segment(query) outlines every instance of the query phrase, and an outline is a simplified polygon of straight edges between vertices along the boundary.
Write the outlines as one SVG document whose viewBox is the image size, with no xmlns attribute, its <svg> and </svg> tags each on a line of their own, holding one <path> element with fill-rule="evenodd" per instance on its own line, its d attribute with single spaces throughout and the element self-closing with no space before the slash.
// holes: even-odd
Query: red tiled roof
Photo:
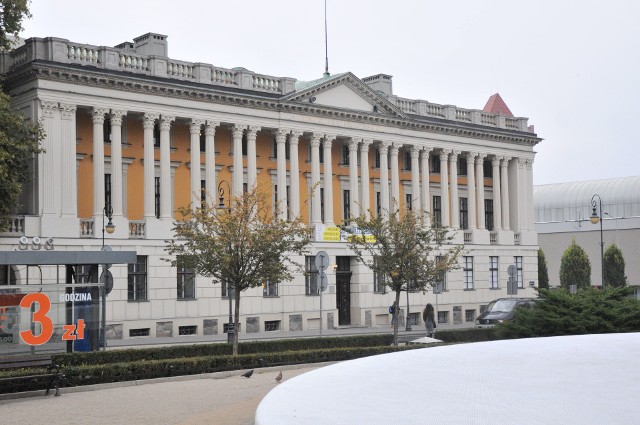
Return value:
<svg viewBox="0 0 640 425">
<path fill-rule="evenodd" d="M 489 98 L 486 104 L 483 109 L 483 111 L 488 113 L 502 115 L 508 117 L 514 117 L 514 116 L 504 101 L 498 93 L 496 93 Z"/>
</svg>

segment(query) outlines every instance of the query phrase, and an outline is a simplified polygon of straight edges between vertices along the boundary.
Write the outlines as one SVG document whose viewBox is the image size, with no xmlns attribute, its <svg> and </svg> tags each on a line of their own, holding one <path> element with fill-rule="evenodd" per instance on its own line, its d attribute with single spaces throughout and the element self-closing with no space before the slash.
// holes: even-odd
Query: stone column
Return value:
<svg viewBox="0 0 640 425">
<path fill-rule="evenodd" d="M 475 161 L 476 153 L 469 153 L 466 155 L 467 163 L 467 191 L 468 205 L 469 229 L 476 229 L 476 202 L 475 171 L 474 163 Z"/>
<path fill-rule="evenodd" d="M 59 108 L 57 102 L 41 101 L 41 116 L 44 133 L 44 138 L 42 142 L 42 147 L 45 152 L 39 156 L 39 165 L 41 168 L 42 177 L 39 183 L 40 194 L 39 199 L 41 203 L 38 208 L 42 210 L 42 215 L 58 215 L 57 203 L 59 206 L 60 198 L 57 194 L 56 178 L 60 170 L 59 163 L 56 163 L 55 152 L 59 151 L 56 146 L 58 142 L 55 136 L 55 118 Z"/>
<path fill-rule="evenodd" d="M 114 218 L 118 218 L 123 216 L 123 182 L 122 178 L 123 174 L 122 169 L 122 121 L 127 112 L 125 111 L 112 110 L 110 115 L 111 129 L 111 167 L 112 173 L 111 177 L 112 187 L 112 193 L 111 200 Z"/>
<path fill-rule="evenodd" d="M 449 202 L 448 161 L 448 157 L 451 152 L 450 150 L 444 150 L 444 149 L 440 151 L 440 176 L 441 198 L 441 216 L 442 226 L 448 227 L 450 225 L 449 206 Z"/>
<path fill-rule="evenodd" d="M 403 146 L 400 143 L 394 142 L 390 148 L 390 159 L 389 157 L 391 168 L 391 198 L 392 208 L 398 209 L 400 205 L 399 173 L 399 166 L 398 157 L 399 149 Z"/>
<path fill-rule="evenodd" d="M 459 216 L 459 203 L 458 188 L 457 159 L 460 154 L 460 151 L 452 151 L 449 157 L 450 179 L 450 196 L 451 218 L 451 227 L 454 229 L 460 229 Z"/>
<path fill-rule="evenodd" d="M 215 136 L 216 128 L 219 124 L 219 122 L 207 120 L 207 123 L 204 130 L 205 134 L 205 188 L 209 200 L 214 206 L 218 204 L 218 194 L 216 184 L 215 161 Z"/>
<path fill-rule="evenodd" d="M 421 207 L 424 212 L 431 213 L 430 185 L 429 160 L 429 155 L 432 148 L 426 147 L 421 150 L 421 158 L 420 156 L 421 164 L 422 179 L 421 192 Z M 426 225 L 431 225 L 431 219 L 430 215 L 426 215 Z"/>
<path fill-rule="evenodd" d="M 533 178 L 532 167 L 534 160 L 533 158 L 526 160 L 526 186 L 527 202 L 526 206 L 527 220 L 527 230 L 532 231 L 534 230 L 533 199 Z"/>
<path fill-rule="evenodd" d="M 76 105 L 60 104 L 61 116 L 62 120 L 61 125 L 61 149 L 62 159 L 61 166 L 62 178 L 61 183 L 62 195 L 61 203 L 63 216 L 77 217 L 77 183 L 76 150 Z"/>
<path fill-rule="evenodd" d="M 363 139 L 360 148 L 360 159 L 361 167 L 360 169 L 362 186 L 361 203 L 362 213 L 366 215 L 368 218 L 371 217 L 370 210 L 371 210 L 370 195 L 369 159 L 369 148 L 372 143 L 372 139 Z"/>
<path fill-rule="evenodd" d="M 358 188 L 359 184 L 358 179 L 357 159 L 358 153 L 358 146 L 362 138 L 352 138 L 349 144 L 349 159 L 350 205 L 350 210 L 351 216 L 356 217 L 360 216 L 359 205 L 359 193 Z"/>
<path fill-rule="evenodd" d="M 286 220 L 287 216 L 286 176 L 286 141 L 287 131 L 283 129 L 279 129 L 275 131 L 276 143 L 277 169 L 277 200 L 276 198 L 277 205 L 278 217 L 283 220 Z"/>
<path fill-rule="evenodd" d="M 144 219 L 150 219 L 155 218 L 155 176 L 154 139 L 153 135 L 155 123 L 155 120 L 158 119 L 158 115 L 156 115 L 145 113 L 143 116 L 144 142 Z"/>
<path fill-rule="evenodd" d="M 290 196 L 291 194 L 290 207 L 293 218 L 297 218 L 300 214 L 300 198 L 299 175 L 299 155 L 298 150 L 299 142 L 299 138 L 302 134 L 302 132 L 296 131 L 292 131 L 289 136 L 290 156 Z"/>
<path fill-rule="evenodd" d="M 243 192 L 243 185 L 244 181 L 243 172 L 242 139 L 244 129 L 238 125 L 236 125 L 232 128 L 233 146 L 233 162 L 232 187 L 232 196 L 239 197 Z"/>
<path fill-rule="evenodd" d="M 195 210 L 201 206 L 201 184 L 200 155 L 200 140 L 201 128 L 204 123 L 203 120 L 192 119 L 190 123 L 190 181 L 191 203 L 191 208 Z"/>
<path fill-rule="evenodd" d="M 389 192 L 388 169 L 388 151 L 391 143 L 385 142 L 381 142 L 379 146 L 380 156 L 380 187 L 381 209 L 381 213 L 383 216 L 388 216 L 389 210 Z"/>
<path fill-rule="evenodd" d="M 502 217 L 501 209 L 502 201 L 501 203 L 500 182 L 500 164 L 502 157 L 498 156 L 494 156 L 492 160 L 493 174 L 492 182 L 493 188 L 493 196 L 494 218 L 494 230 L 502 230 L 502 226 L 501 215 Z"/>
<path fill-rule="evenodd" d="M 320 182 L 320 165 L 319 152 L 320 140 L 322 136 L 320 133 L 313 133 L 310 141 L 311 151 L 311 174 L 312 198 L 311 225 L 317 225 L 322 223 L 321 218 Z M 325 159 L 330 161 L 330 157 Z"/>
<path fill-rule="evenodd" d="M 333 213 L 333 202 L 334 198 L 333 193 L 333 188 L 332 181 L 333 183 L 332 168 L 332 143 L 336 137 L 335 135 L 325 135 L 323 142 L 324 174 L 324 201 L 325 217 L 324 223 L 330 226 L 334 226 Z"/>
<path fill-rule="evenodd" d="M 249 126 L 247 129 L 247 170 L 248 190 L 251 191 L 255 189 L 257 184 L 257 168 L 256 147 L 256 143 L 257 133 L 261 128 L 257 126 Z M 285 211 L 285 218 L 286 216 L 286 204 L 284 205 Z M 285 185 L 285 194 L 286 192 L 286 183 Z"/>
<path fill-rule="evenodd" d="M 104 136 L 103 127 L 105 119 L 105 115 L 108 111 L 108 109 L 94 107 L 92 110 L 93 132 L 93 192 L 94 190 L 93 199 L 94 200 L 93 207 L 94 212 L 93 215 L 96 220 L 102 217 L 103 209 L 105 207 L 104 186 Z"/>
<path fill-rule="evenodd" d="M 411 208 L 414 210 L 419 211 L 421 202 L 420 197 L 419 168 L 419 157 L 421 148 L 415 145 L 411 149 L 411 157 L 412 197 L 412 203 Z"/>
<path fill-rule="evenodd" d="M 171 204 L 172 199 L 171 180 L 170 151 L 170 135 L 171 123 L 175 120 L 175 116 L 162 115 L 160 121 L 160 219 L 165 220 L 170 220 L 173 218 Z"/>
<path fill-rule="evenodd" d="M 501 180 L 500 178 L 501 186 L 502 212 L 502 223 L 504 230 L 510 230 L 511 226 L 510 225 L 509 197 L 509 182 L 508 165 L 511 158 L 504 157 L 501 162 Z"/>
<path fill-rule="evenodd" d="M 485 154 L 478 154 L 475 160 L 476 168 L 477 201 L 477 207 L 478 229 L 486 229 L 484 202 L 485 198 L 484 193 L 484 162 Z"/>
</svg>

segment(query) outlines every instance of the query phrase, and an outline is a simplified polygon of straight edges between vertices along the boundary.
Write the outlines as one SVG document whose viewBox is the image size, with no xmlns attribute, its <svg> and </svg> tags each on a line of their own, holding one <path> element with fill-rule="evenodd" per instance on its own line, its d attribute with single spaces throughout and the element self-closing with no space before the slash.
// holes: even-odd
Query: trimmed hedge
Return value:
<svg viewBox="0 0 640 425">
<path fill-rule="evenodd" d="M 464 328 L 466 329 L 446 330 L 438 330 L 436 333 L 435 338 L 448 343 L 460 343 L 477 342 L 490 341 L 499 339 L 496 334 L 495 328 Z"/>
<path fill-rule="evenodd" d="M 208 356 L 153 360 L 144 360 L 118 363 L 71 366 L 64 369 L 67 380 L 66 386 L 77 386 L 155 378 L 171 376 L 189 375 L 234 370 L 241 370 L 262 367 L 333 361 L 340 361 L 405 350 L 420 348 L 424 346 L 378 346 L 376 347 L 347 347 L 316 350 L 306 350 L 271 353 L 258 353 L 234 355 Z M 30 382 L 20 387 L 21 391 L 37 390 L 44 389 L 43 382 Z M 15 391 L 15 387 L 3 381 L 0 385 L 0 394 Z M 29 373 L 29 370 L 23 370 L 22 373 Z"/>
<path fill-rule="evenodd" d="M 232 345 L 225 343 L 212 343 L 210 344 L 180 345 L 154 348 L 128 349 L 79 353 L 61 353 L 52 355 L 53 362 L 63 368 L 82 365 L 95 365 L 137 361 L 171 359 L 210 356 L 232 355 Z M 393 341 L 393 336 L 389 334 L 377 334 L 340 337 L 306 338 L 240 342 L 238 346 L 239 355 L 243 354 L 266 353 L 293 351 L 350 347 L 374 347 L 391 345 Z"/>
</svg>

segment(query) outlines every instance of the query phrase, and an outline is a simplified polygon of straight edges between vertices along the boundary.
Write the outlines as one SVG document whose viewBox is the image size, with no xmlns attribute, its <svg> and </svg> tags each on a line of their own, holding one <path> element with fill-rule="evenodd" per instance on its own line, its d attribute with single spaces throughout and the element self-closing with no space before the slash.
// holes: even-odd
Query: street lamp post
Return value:
<svg viewBox="0 0 640 425">
<path fill-rule="evenodd" d="M 115 226 L 112 221 L 113 210 L 110 204 L 106 204 L 103 209 L 102 220 L 102 246 L 105 247 L 105 229 L 108 234 L 112 234 L 115 230 Z M 105 215 L 108 219 L 108 223 L 105 227 Z"/>
<path fill-rule="evenodd" d="M 107 269 L 111 265 L 103 264 L 102 276 L 104 276 L 104 282 L 105 286 L 102 287 L 102 324 L 101 329 L 102 335 L 101 339 L 103 350 L 106 350 L 106 307 L 107 285 L 107 280 L 110 274 Z M 111 234 L 115 231 L 115 226 L 112 221 L 113 210 L 110 203 L 107 203 L 103 209 L 102 220 L 102 250 L 105 251 L 105 232 Z M 108 219 L 108 222 L 105 227 L 105 215 Z"/>
<path fill-rule="evenodd" d="M 217 189 L 219 196 L 219 203 L 216 208 L 220 210 L 224 210 L 231 211 L 231 189 L 229 183 L 225 180 L 221 180 L 219 184 Z M 229 313 L 227 331 L 227 343 L 233 343 L 233 339 L 235 330 L 234 327 L 232 311 L 232 298 L 233 292 L 230 284 L 226 281 L 221 284 L 226 285 L 228 300 L 229 309 Z M 228 205 L 225 205 L 225 190 L 223 186 L 223 182 L 226 186 L 229 197 Z"/>
<path fill-rule="evenodd" d="M 598 194 L 594 194 L 591 199 L 592 210 L 592 214 L 590 220 L 592 224 L 596 224 L 600 223 L 600 237 L 601 259 L 601 282 L 603 291 L 605 287 L 604 274 L 604 251 L 603 230 L 602 217 L 603 219 L 602 208 L 602 203 L 601 198 Z M 598 206 L 599 214 L 596 213 L 596 209 Z M 597 202 L 595 201 L 597 196 Z"/>
</svg>

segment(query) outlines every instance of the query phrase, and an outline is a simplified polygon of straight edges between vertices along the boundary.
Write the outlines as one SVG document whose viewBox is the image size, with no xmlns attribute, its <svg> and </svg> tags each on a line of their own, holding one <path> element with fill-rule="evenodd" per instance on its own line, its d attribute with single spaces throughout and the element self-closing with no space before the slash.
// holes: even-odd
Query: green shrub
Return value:
<svg viewBox="0 0 640 425">
<path fill-rule="evenodd" d="M 496 337 L 494 328 L 464 328 L 466 329 L 446 330 L 438 330 L 436 333 L 435 338 L 448 343 L 461 343 L 476 342 L 489 341 L 497 339 Z"/>
</svg>

